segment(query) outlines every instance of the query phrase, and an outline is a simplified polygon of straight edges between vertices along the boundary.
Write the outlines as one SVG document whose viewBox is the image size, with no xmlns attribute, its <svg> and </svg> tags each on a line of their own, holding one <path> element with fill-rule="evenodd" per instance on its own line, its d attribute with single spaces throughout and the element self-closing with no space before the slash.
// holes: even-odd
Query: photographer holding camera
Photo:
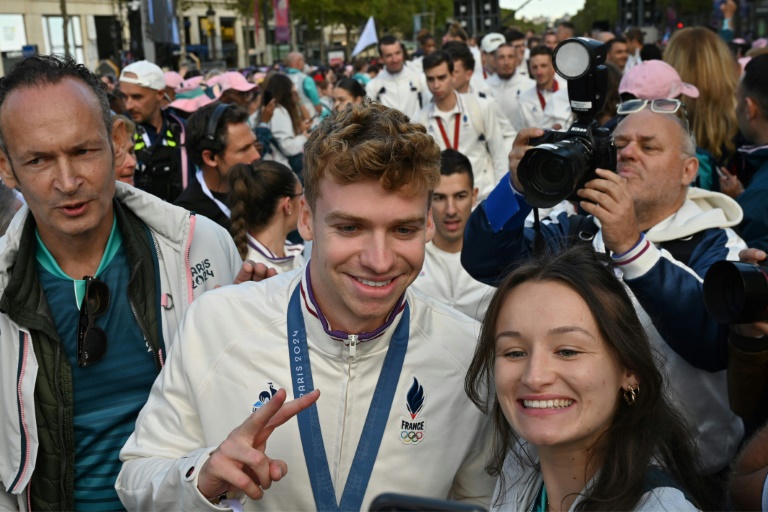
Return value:
<svg viewBox="0 0 768 512">
<path fill-rule="evenodd" d="M 547 134 L 545 143 L 530 151 L 530 139 L 544 135 L 544 130 L 529 128 L 519 133 L 510 156 L 510 174 L 473 213 L 466 229 L 461 262 L 473 278 L 496 285 L 508 271 L 531 257 L 538 240 L 553 251 L 572 242 L 591 243 L 596 251 L 610 255 L 621 271 L 620 277 L 628 288 L 650 340 L 662 356 L 660 362 L 669 377 L 671 397 L 691 424 L 701 455 L 701 472 L 716 473 L 728 467 L 744 432 L 741 420 L 729 410 L 725 371 L 727 327 L 716 322 L 705 310 L 702 298 L 702 277 L 716 260 L 735 259 L 745 243 L 728 227 L 740 223 L 742 213 L 736 202 L 724 195 L 689 187 L 699 167 L 683 103 L 677 100 L 633 100 L 621 104 L 618 111 L 624 117 L 614 132 L 617 168 L 615 173 L 599 167 L 611 164 L 612 142 L 587 117 L 601 108 L 600 83 L 584 84 L 588 79 L 598 82 L 605 51 L 588 40 L 572 40 L 561 42 L 555 53 L 555 67 L 562 76 L 569 74 L 569 95 L 578 120 L 564 135 Z M 572 215 L 562 212 L 539 223 L 538 230 L 524 227 L 524 220 L 533 207 L 551 206 L 565 198 L 576 198 L 586 215 Z M 564 52 L 562 47 L 572 41 L 587 47 L 591 61 L 577 70 L 572 57 L 580 52 Z M 560 66 L 557 57 L 560 52 L 570 58 Z M 591 108 L 576 110 L 587 103 Z"/>
</svg>

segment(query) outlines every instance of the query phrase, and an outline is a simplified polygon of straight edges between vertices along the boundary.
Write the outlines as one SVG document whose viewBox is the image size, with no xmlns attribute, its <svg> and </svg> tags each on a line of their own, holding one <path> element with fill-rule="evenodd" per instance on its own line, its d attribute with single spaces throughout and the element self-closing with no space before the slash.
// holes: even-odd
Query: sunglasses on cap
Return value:
<svg viewBox="0 0 768 512">
<path fill-rule="evenodd" d="M 85 276 L 86 286 L 85 297 L 81 307 L 78 328 L 78 366 L 82 368 L 98 362 L 104 357 L 107 347 L 107 336 L 105 331 L 95 324 L 95 319 L 104 314 L 109 307 L 110 297 L 109 287 L 102 280 L 89 276 Z"/>
<path fill-rule="evenodd" d="M 686 106 L 682 101 L 675 99 L 658 99 L 654 100 L 632 99 L 620 103 L 617 108 L 617 115 L 624 116 L 638 112 L 648 107 L 652 112 L 662 114 L 669 114 L 676 115 L 684 121 L 686 130 L 690 134 L 689 123 Z"/>
</svg>

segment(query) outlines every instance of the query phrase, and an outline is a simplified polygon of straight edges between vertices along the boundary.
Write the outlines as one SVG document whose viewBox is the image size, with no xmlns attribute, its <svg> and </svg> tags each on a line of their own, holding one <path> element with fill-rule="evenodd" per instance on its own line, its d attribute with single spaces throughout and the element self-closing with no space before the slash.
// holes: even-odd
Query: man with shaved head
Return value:
<svg viewBox="0 0 768 512">
<path fill-rule="evenodd" d="M 310 113 L 315 117 L 322 112 L 322 106 L 316 85 L 313 79 L 305 74 L 304 71 L 306 64 L 303 54 L 296 52 L 290 52 L 285 60 L 286 74 L 295 85 L 299 98 L 301 104 L 305 106 Z"/>
</svg>

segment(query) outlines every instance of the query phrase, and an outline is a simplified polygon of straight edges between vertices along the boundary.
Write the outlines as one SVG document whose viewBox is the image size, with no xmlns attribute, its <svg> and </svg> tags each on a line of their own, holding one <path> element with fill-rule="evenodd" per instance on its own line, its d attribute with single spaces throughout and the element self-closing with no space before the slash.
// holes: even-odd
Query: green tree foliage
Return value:
<svg viewBox="0 0 768 512">
<path fill-rule="evenodd" d="M 618 2 L 615 0 L 586 0 L 584 7 L 578 13 L 572 17 L 571 22 L 575 24 L 577 35 L 591 30 L 595 21 L 607 21 L 612 28 L 616 26 L 618 14 Z"/>
<path fill-rule="evenodd" d="M 322 20 L 326 25 L 339 24 L 352 31 L 362 27 L 370 16 L 374 17 L 379 34 L 389 33 L 398 34 L 410 39 L 413 35 L 413 16 L 424 11 L 435 13 L 435 32 L 441 32 L 447 18 L 452 15 L 452 0 L 355 0 L 351 2 L 340 2 L 336 0 L 291 0 L 291 10 L 295 19 L 305 20 L 311 27 L 315 20 Z"/>
<path fill-rule="evenodd" d="M 514 10 L 510 9 L 500 8 L 500 20 L 501 24 L 504 29 L 513 28 L 513 27 L 525 33 L 526 31 L 531 30 L 537 34 L 543 34 L 547 28 L 546 23 L 535 23 L 525 18 L 518 18 Z"/>
</svg>

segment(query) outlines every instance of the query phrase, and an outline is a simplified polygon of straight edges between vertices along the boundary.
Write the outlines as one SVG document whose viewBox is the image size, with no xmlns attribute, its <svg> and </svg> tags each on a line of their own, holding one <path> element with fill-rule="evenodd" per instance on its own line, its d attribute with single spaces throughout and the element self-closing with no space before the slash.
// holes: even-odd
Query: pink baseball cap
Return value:
<svg viewBox="0 0 768 512">
<path fill-rule="evenodd" d="M 256 84 L 249 82 L 245 78 L 241 73 L 234 71 L 226 72 L 211 78 L 205 82 L 209 85 L 215 85 L 217 84 L 221 86 L 222 92 L 231 89 L 242 92 L 248 92 L 258 87 Z"/>
<path fill-rule="evenodd" d="M 166 87 L 173 88 L 175 90 L 179 88 L 184 81 L 182 76 L 177 72 L 173 71 L 169 71 L 164 73 Z"/>
<path fill-rule="evenodd" d="M 188 79 L 183 81 L 180 85 L 176 90 L 177 93 L 195 90 L 196 88 L 200 87 L 204 79 L 205 78 L 200 75 Z"/>
<path fill-rule="evenodd" d="M 213 86 L 199 86 L 194 89 L 178 92 L 175 101 L 169 104 L 172 107 L 187 112 L 192 113 L 205 106 L 216 101 L 220 98 L 223 91 L 218 84 Z"/>
<path fill-rule="evenodd" d="M 677 71 L 670 65 L 660 60 L 651 60 L 640 63 L 632 68 L 623 76 L 619 86 L 619 94 L 628 93 L 640 99 L 652 100 L 657 99 L 677 98 L 680 94 L 696 99 L 699 95 L 698 88 L 682 81 Z"/>
</svg>

